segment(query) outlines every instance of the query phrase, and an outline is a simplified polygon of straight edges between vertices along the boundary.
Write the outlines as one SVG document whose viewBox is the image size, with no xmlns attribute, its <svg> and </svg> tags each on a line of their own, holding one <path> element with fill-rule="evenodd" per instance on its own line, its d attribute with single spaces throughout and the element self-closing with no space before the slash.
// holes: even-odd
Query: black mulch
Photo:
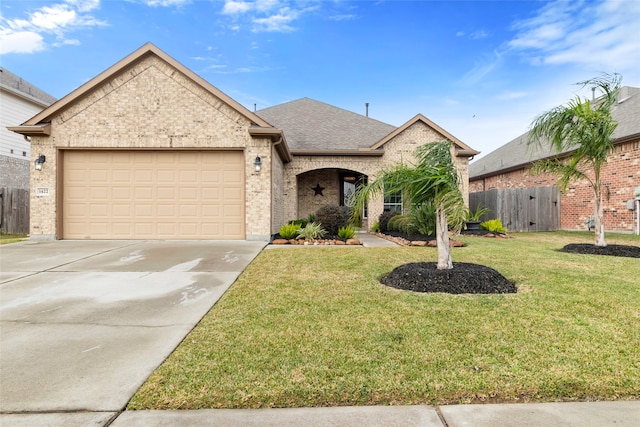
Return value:
<svg viewBox="0 0 640 427">
<path fill-rule="evenodd" d="M 596 246 L 592 244 L 570 244 L 563 247 L 560 251 L 569 253 L 578 254 L 601 255 L 636 258 L 640 258 L 640 247 L 636 246 L 620 245 L 608 245 L 604 247 Z"/>
<path fill-rule="evenodd" d="M 453 269 L 445 270 L 438 270 L 435 262 L 407 263 L 398 267 L 381 279 L 381 283 L 391 287 L 418 292 L 442 292 L 454 294 L 468 294 L 517 293 L 516 286 L 494 269 L 479 264 L 454 262 Z"/>
</svg>

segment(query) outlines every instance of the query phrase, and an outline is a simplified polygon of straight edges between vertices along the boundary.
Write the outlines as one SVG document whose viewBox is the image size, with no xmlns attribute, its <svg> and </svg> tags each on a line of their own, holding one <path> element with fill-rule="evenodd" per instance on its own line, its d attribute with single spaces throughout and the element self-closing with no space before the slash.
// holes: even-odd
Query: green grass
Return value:
<svg viewBox="0 0 640 427">
<path fill-rule="evenodd" d="M 12 243 L 19 242 L 28 238 L 28 236 L 27 235 L 17 234 L 8 234 L 0 233 L 0 245 Z"/>
<path fill-rule="evenodd" d="M 492 267 L 517 284 L 519 293 L 507 295 L 473 295 L 421 294 L 384 287 L 377 279 L 402 263 L 437 259 L 435 248 L 315 248 L 308 250 L 279 249 L 263 251 L 219 302 L 131 400 L 128 409 L 171 409 L 285 407 L 467 403 L 485 401 L 542 401 L 640 398 L 640 263 L 638 259 L 568 254 L 556 251 L 567 243 L 592 242 L 592 233 L 515 233 L 512 239 L 463 238 L 469 246 L 453 250 L 454 261 L 479 263 Z M 608 243 L 640 245 L 639 237 L 607 234 Z"/>
</svg>

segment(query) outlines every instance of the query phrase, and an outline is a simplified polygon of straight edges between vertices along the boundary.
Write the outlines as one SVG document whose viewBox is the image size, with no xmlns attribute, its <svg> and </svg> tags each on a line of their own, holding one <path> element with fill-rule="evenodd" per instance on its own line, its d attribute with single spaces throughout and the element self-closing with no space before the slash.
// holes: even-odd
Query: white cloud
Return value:
<svg viewBox="0 0 640 427">
<path fill-rule="evenodd" d="M 486 31 L 482 30 L 477 30 L 470 34 L 470 38 L 475 39 L 482 39 L 488 37 L 489 34 Z"/>
<path fill-rule="evenodd" d="M 287 32 L 292 31 L 295 29 L 289 24 L 298 17 L 298 12 L 285 8 L 275 15 L 264 18 L 255 18 L 251 21 L 254 23 L 253 32 Z"/>
<path fill-rule="evenodd" d="M 461 84 L 466 86 L 475 84 L 481 80 L 495 69 L 501 66 L 503 62 L 503 54 L 498 51 L 494 51 L 492 55 L 486 56 L 479 62 L 468 72 L 463 76 L 460 82 Z"/>
<path fill-rule="evenodd" d="M 5 31 L 0 30 L 0 54 L 15 53 L 33 53 L 44 49 L 43 37 L 39 33 L 28 31 L 19 31 L 6 33 Z"/>
<path fill-rule="evenodd" d="M 337 15 L 333 15 L 329 17 L 330 20 L 335 21 L 343 21 L 352 20 L 357 18 L 357 15 L 353 14 L 341 14 Z"/>
<path fill-rule="evenodd" d="M 251 32 L 291 32 L 297 28 L 292 24 L 304 14 L 318 9 L 318 5 L 313 2 L 299 2 L 288 0 L 259 0 L 251 1 L 225 0 L 224 6 L 222 7 L 221 14 L 229 17 L 232 21 L 227 27 L 234 31 L 237 31 L 243 28 L 251 27 Z M 343 15 L 340 19 L 351 19 L 351 15 Z"/>
<path fill-rule="evenodd" d="M 0 23 L 0 46 L 3 54 L 12 53 L 32 53 L 44 49 L 46 45 L 45 36 L 50 34 L 55 35 L 54 46 L 79 44 L 78 39 L 66 39 L 66 33 L 83 28 L 89 28 L 106 25 L 106 23 L 97 19 L 88 13 L 99 6 L 99 0 L 65 0 L 67 1 L 43 7 L 29 13 L 27 19 L 20 18 L 8 19 L 3 17 Z"/>
<path fill-rule="evenodd" d="M 222 12 L 224 14 L 230 15 L 234 15 L 243 14 L 248 12 L 254 8 L 254 4 L 248 2 L 240 1 L 226 0 Z"/>
<path fill-rule="evenodd" d="M 512 100 L 521 98 L 529 96 L 529 93 L 520 91 L 507 91 L 497 96 L 496 99 L 501 100 Z"/>
<path fill-rule="evenodd" d="M 619 69 L 637 70 L 640 65 L 640 37 L 636 37 L 640 20 L 640 1 L 631 1 L 608 0 L 599 3 L 558 1 L 545 5 L 534 17 L 515 23 L 514 28 L 517 32 L 516 36 L 508 43 L 508 47 L 523 54 L 533 65 L 550 64 L 571 64 L 586 65 L 603 69 Z"/>
<path fill-rule="evenodd" d="M 145 4 L 152 7 L 166 7 L 181 6 L 190 3 L 190 0 L 145 0 Z"/>
</svg>

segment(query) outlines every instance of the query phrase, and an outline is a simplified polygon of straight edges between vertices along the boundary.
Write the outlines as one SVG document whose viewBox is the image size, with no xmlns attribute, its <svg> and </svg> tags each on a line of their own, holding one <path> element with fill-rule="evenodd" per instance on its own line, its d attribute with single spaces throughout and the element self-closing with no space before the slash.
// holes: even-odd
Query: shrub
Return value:
<svg viewBox="0 0 640 427">
<path fill-rule="evenodd" d="M 288 225 L 289 224 L 295 225 L 299 228 L 304 228 L 307 224 L 309 221 L 308 222 L 306 218 L 304 219 L 298 219 L 289 221 Z"/>
<path fill-rule="evenodd" d="M 379 217 L 378 223 L 379 225 L 380 232 L 385 232 L 389 230 L 388 227 L 388 223 L 391 218 L 397 215 L 397 213 L 392 211 L 384 211 Z"/>
<path fill-rule="evenodd" d="M 466 217 L 466 221 L 474 222 L 476 221 L 480 221 L 482 216 L 490 212 L 490 209 L 486 208 L 479 204 L 476 208 L 475 212 L 470 209 L 467 210 Z"/>
<path fill-rule="evenodd" d="M 372 229 L 372 231 L 376 232 L 380 232 L 380 225 L 378 221 L 377 221 L 373 224 Z"/>
<path fill-rule="evenodd" d="M 349 224 L 350 218 L 350 210 L 347 206 L 327 205 L 320 208 L 316 213 L 316 222 L 320 223 L 329 235 L 337 235 L 339 228 L 343 227 Z"/>
<path fill-rule="evenodd" d="M 355 235 L 355 230 L 351 225 L 347 225 L 347 226 L 339 228 L 338 231 L 338 235 L 340 238 L 345 240 L 353 238 Z"/>
<path fill-rule="evenodd" d="M 298 230 L 298 238 L 304 238 L 305 240 L 309 239 L 309 240 L 321 238 L 325 235 L 326 231 L 319 223 L 315 222 L 310 222 L 305 227 Z"/>
<path fill-rule="evenodd" d="M 415 234 L 417 231 L 417 227 L 415 223 L 412 218 L 408 215 L 398 215 L 393 218 L 397 218 L 394 223 L 396 230 L 402 233 L 409 235 Z"/>
<path fill-rule="evenodd" d="M 406 217 L 405 215 L 397 214 L 390 218 L 387 224 L 387 230 L 390 231 L 400 231 L 400 224 Z"/>
<path fill-rule="evenodd" d="M 284 225 L 279 229 L 279 235 L 284 239 L 291 239 L 295 238 L 298 234 L 298 230 L 301 228 L 299 224 L 295 223 L 292 223 Z"/>
<path fill-rule="evenodd" d="M 423 203 L 421 206 L 413 209 L 410 214 L 416 229 L 417 233 L 428 235 L 435 235 L 436 227 L 436 218 L 435 205 L 432 203 Z"/>
<path fill-rule="evenodd" d="M 480 226 L 483 229 L 491 232 L 502 233 L 506 232 L 507 230 L 503 225 L 500 219 L 493 219 L 481 223 Z"/>
</svg>

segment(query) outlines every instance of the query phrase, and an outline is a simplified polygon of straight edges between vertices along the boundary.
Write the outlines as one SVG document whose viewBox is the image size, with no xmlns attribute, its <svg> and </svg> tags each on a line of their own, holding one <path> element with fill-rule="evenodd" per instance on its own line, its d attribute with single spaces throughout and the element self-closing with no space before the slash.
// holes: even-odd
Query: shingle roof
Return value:
<svg viewBox="0 0 640 427">
<path fill-rule="evenodd" d="M 547 145 L 543 149 L 527 145 L 529 131 L 474 162 L 470 164 L 469 171 L 470 179 L 494 175 L 509 170 L 525 166 L 531 162 L 552 156 L 556 154 Z M 611 115 L 619 123 L 613 135 L 614 140 L 621 140 L 634 135 L 640 135 L 640 88 L 626 86 L 621 88 L 618 97 L 618 101 L 612 108 Z"/>
<path fill-rule="evenodd" d="M 370 147 L 396 129 L 396 127 L 365 116 L 305 97 L 300 99 L 260 110 L 256 111 L 257 115 L 275 127 L 283 130 L 286 136 L 288 144 L 291 150 L 354 150 Z"/>
<path fill-rule="evenodd" d="M 12 73 L 3 67 L 0 67 L 0 86 L 5 89 L 13 93 L 28 99 L 44 107 L 50 105 L 56 101 L 56 98 L 43 91 L 16 75 Z"/>
</svg>

